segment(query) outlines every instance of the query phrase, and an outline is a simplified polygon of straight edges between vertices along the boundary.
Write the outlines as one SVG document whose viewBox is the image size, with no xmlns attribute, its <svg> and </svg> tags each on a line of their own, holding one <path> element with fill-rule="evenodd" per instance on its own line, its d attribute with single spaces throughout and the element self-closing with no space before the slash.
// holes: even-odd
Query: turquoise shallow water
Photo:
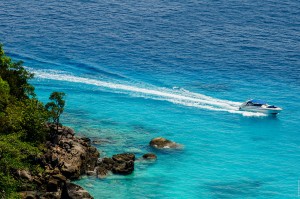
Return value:
<svg viewBox="0 0 300 199">
<path fill-rule="evenodd" d="M 158 154 L 158 160 L 152 164 L 138 160 L 134 174 L 127 176 L 110 176 L 105 179 L 86 177 L 76 182 L 91 192 L 95 198 L 296 198 L 298 194 L 300 155 L 299 117 L 300 65 L 299 31 L 300 27 L 299 2 L 290 0 L 283 2 L 273 0 L 260 2 L 254 1 L 147 1 L 135 2 L 83 0 L 59 2 L 14 0 L 7 2 L 0 1 L 0 42 L 4 43 L 6 52 L 16 60 L 23 60 L 25 66 L 36 74 L 32 82 L 40 99 L 46 102 L 50 93 L 55 90 L 66 92 L 67 105 L 62 121 L 76 130 L 79 134 L 95 138 L 102 138 L 107 141 L 98 147 L 102 157 L 124 152 L 134 152 L 138 158 L 148 151 Z M 259 98 L 284 108 L 283 112 L 276 117 L 268 117 L 262 114 L 237 111 L 238 105 L 249 98 Z M 184 145 L 184 149 L 176 151 L 159 151 L 151 149 L 148 144 L 151 139 L 160 135 Z"/>
</svg>

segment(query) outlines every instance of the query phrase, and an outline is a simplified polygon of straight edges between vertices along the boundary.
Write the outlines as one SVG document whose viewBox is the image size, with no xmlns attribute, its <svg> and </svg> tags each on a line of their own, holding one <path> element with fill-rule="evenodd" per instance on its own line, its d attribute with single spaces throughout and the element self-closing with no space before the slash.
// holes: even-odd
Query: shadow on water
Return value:
<svg viewBox="0 0 300 199">
<path fill-rule="evenodd" d="M 239 197 L 243 198 L 254 197 L 260 195 L 260 190 L 264 184 L 260 181 L 254 180 L 240 180 L 242 181 L 222 182 L 213 182 L 205 184 L 205 188 L 208 189 L 215 198 L 232 198 Z"/>
</svg>

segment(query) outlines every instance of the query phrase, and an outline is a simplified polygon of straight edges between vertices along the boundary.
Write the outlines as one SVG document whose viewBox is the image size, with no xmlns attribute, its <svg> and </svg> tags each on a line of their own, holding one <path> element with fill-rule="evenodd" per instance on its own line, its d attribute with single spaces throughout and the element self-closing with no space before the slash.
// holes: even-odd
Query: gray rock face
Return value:
<svg viewBox="0 0 300 199">
<path fill-rule="evenodd" d="M 176 143 L 172 141 L 166 139 L 162 137 L 159 137 L 152 139 L 149 144 L 153 147 L 159 149 L 182 149 L 183 147 L 183 145 Z"/>
</svg>

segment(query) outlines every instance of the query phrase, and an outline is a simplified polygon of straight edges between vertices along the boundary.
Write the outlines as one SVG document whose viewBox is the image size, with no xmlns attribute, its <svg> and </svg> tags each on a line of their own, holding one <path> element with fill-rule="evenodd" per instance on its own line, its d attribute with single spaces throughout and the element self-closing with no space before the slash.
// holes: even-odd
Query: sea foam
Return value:
<svg viewBox="0 0 300 199">
<path fill-rule="evenodd" d="M 179 104 L 185 106 L 192 107 L 214 111 L 222 111 L 231 113 L 238 114 L 249 117 L 253 117 L 266 116 L 265 114 L 261 113 L 243 111 L 239 111 L 239 106 L 242 102 L 237 102 L 226 100 L 219 99 L 208 96 L 198 93 L 191 92 L 185 89 L 176 87 L 172 89 L 160 87 L 156 87 L 152 86 L 148 88 L 148 87 L 137 86 L 111 82 L 99 80 L 76 76 L 59 71 L 51 70 L 35 70 L 27 68 L 34 73 L 36 78 L 63 81 L 86 84 L 110 89 L 111 92 L 125 91 L 132 96 L 148 98 L 155 100 L 167 101 L 175 104 Z"/>
</svg>

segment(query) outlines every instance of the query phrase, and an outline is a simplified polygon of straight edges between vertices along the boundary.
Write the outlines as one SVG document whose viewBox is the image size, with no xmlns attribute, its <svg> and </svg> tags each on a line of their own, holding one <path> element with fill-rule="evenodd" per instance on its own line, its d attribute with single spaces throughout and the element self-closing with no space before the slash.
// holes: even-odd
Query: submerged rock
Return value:
<svg viewBox="0 0 300 199">
<path fill-rule="evenodd" d="M 157 156 L 153 153 L 146 153 L 148 154 L 144 154 L 143 157 L 142 155 L 143 159 L 150 160 L 156 160 L 157 158 Z"/>
<path fill-rule="evenodd" d="M 153 139 L 152 139 L 149 144 L 153 147 L 159 149 L 165 149 L 169 148 L 174 149 L 180 149 L 184 147 L 182 145 L 166 139 L 162 137 L 158 137 Z"/>
</svg>

